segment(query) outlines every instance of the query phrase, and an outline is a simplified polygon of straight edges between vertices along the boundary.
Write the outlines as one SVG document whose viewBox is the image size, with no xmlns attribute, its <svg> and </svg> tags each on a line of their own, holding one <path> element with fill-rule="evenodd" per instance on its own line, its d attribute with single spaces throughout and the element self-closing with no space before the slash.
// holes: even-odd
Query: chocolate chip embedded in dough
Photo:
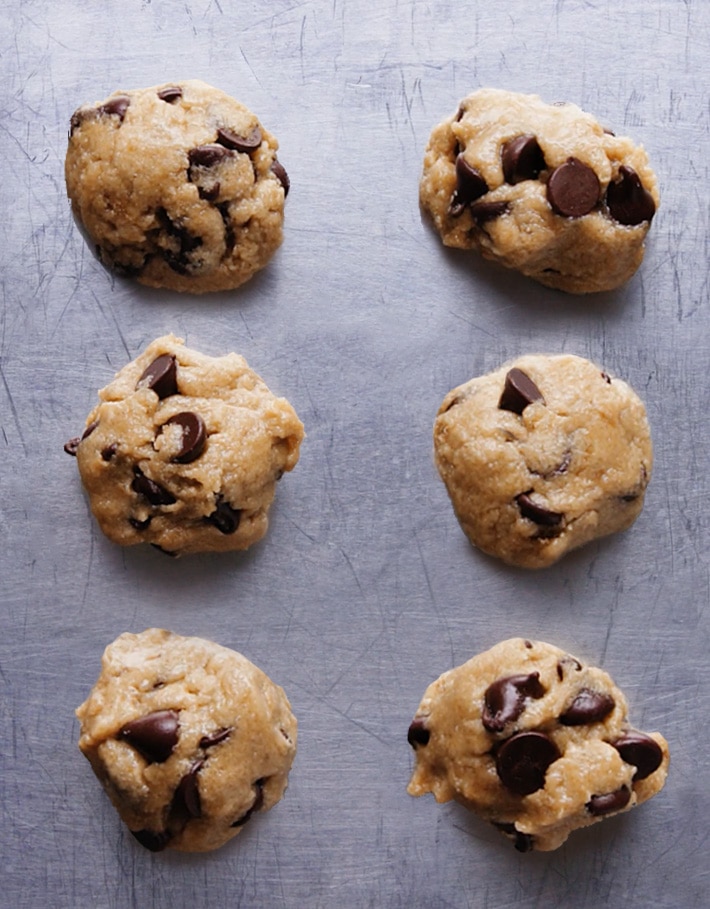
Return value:
<svg viewBox="0 0 710 909">
<path fill-rule="evenodd" d="M 643 185 L 635 169 L 623 164 L 619 169 L 619 179 L 613 181 L 608 185 L 606 198 L 609 212 L 613 219 L 626 226 L 634 226 L 652 220 L 656 209 L 655 202 L 651 194 Z"/>
<path fill-rule="evenodd" d="M 532 135 L 521 135 L 510 140 L 501 147 L 501 161 L 506 182 L 513 185 L 527 180 L 536 179 L 546 166 L 544 156 L 536 137 Z"/>
<path fill-rule="evenodd" d="M 534 672 L 527 675 L 523 674 L 501 678 L 492 683 L 486 690 L 484 696 L 484 707 L 482 713 L 482 724 L 487 731 L 494 733 L 502 732 L 507 724 L 517 719 L 523 713 L 527 699 L 538 699 L 544 697 L 545 689 L 539 679 L 539 672 Z"/>
<path fill-rule="evenodd" d="M 581 671 L 582 667 L 581 663 L 575 658 L 571 656 L 567 656 L 558 661 L 556 669 L 559 680 L 562 681 L 566 671 L 566 667 L 570 666 L 576 671 Z"/>
<path fill-rule="evenodd" d="M 172 837 L 170 833 L 166 831 L 156 832 L 147 830 L 131 831 L 130 832 L 141 845 L 152 852 L 159 852 L 164 850 Z"/>
<path fill-rule="evenodd" d="M 104 448 L 101 452 L 101 456 L 104 461 L 107 462 L 113 459 L 117 451 L 118 445 L 114 442 Z"/>
<path fill-rule="evenodd" d="M 120 95 L 108 100 L 108 101 L 96 109 L 99 114 L 114 115 L 119 117 L 120 122 L 123 122 L 127 110 L 130 105 L 132 99 L 127 95 Z"/>
<path fill-rule="evenodd" d="M 132 527 L 139 532 L 146 530 L 149 526 L 152 520 L 152 516 L 149 516 L 145 519 L 138 519 L 130 516 L 128 520 Z"/>
<path fill-rule="evenodd" d="M 456 158 L 455 166 L 456 174 L 456 188 L 451 199 L 450 214 L 455 217 L 461 214 L 465 207 L 488 192 L 488 186 L 484 178 L 479 171 L 467 162 L 463 153 L 459 153 Z"/>
<path fill-rule="evenodd" d="M 178 741 L 178 712 L 174 710 L 160 710 L 139 718 L 126 724 L 120 729 L 117 737 L 125 741 L 134 748 L 150 763 L 163 763 L 170 757 Z"/>
<path fill-rule="evenodd" d="M 600 795 L 593 795 L 589 801 L 584 805 L 590 814 L 597 817 L 609 814 L 621 810 L 627 806 L 631 797 L 631 791 L 625 786 L 613 792 Z"/>
<path fill-rule="evenodd" d="M 227 127 L 220 127 L 217 131 L 217 141 L 226 148 L 235 150 L 239 152 L 248 153 L 253 151 L 261 145 L 262 139 L 261 129 L 256 125 L 247 136 L 241 135 L 235 131 Z"/>
<path fill-rule="evenodd" d="M 528 795 L 544 787 L 546 773 L 549 766 L 561 756 L 559 750 L 553 740 L 541 732 L 527 731 L 516 734 L 502 744 L 496 754 L 496 769 L 499 777 L 504 786 L 514 793 L 520 795 Z"/>
<path fill-rule="evenodd" d="M 507 410 L 520 415 L 528 405 L 537 402 L 545 403 L 543 396 L 536 384 L 525 372 L 515 366 L 506 374 L 503 391 L 498 404 L 499 409 Z"/>
<path fill-rule="evenodd" d="M 94 430 L 98 427 L 100 421 L 96 420 L 90 423 L 85 429 L 81 437 L 75 437 L 69 440 L 64 446 L 64 451 L 71 456 L 76 456 L 80 443 L 85 439 L 92 434 Z"/>
<path fill-rule="evenodd" d="M 173 462 L 184 464 L 191 463 L 202 454 L 207 438 L 206 428 L 203 420 L 197 413 L 186 411 L 175 415 L 165 422 L 160 430 L 169 425 L 178 425 L 182 431 L 181 446 L 177 454 L 172 457 Z"/>
<path fill-rule="evenodd" d="M 207 144 L 193 148 L 188 151 L 188 159 L 191 167 L 202 167 L 211 168 L 228 158 L 233 156 L 232 152 L 227 148 L 219 144 Z"/>
<path fill-rule="evenodd" d="M 618 751 L 622 759 L 627 763 L 637 768 L 633 778 L 634 782 L 645 779 L 657 770 L 663 760 L 663 752 L 657 742 L 649 736 L 635 731 L 630 731 L 612 743 L 613 747 Z"/>
<path fill-rule="evenodd" d="M 274 159 L 270 169 L 282 185 L 285 198 L 288 194 L 290 189 L 290 179 L 284 167 L 278 159 Z"/>
<path fill-rule="evenodd" d="M 182 89 L 178 86 L 170 86 L 161 90 L 157 93 L 160 100 L 162 100 L 167 103 L 173 104 L 182 98 L 183 94 Z"/>
<path fill-rule="evenodd" d="M 204 764 L 204 760 L 199 760 L 192 764 L 188 772 L 181 779 L 174 793 L 171 805 L 171 812 L 181 815 L 187 815 L 192 818 L 200 818 L 202 814 L 201 802 L 199 788 L 198 774 Z"/>
<path fill-rule="evenodd" d="M 492 822 L 494 826 L 505 835 L 513 840 L 513 844 L 516 850 L 524 853 L 533 851 L 534 847 L 534 836 L 522 832 L 517 829 L 514 823 L 508 823 Z"/>
<path fill-rule="evenodd" d="M 469 208 L 471 216 L 478 226 L 482 225 L 503 216 L 510 210 L 510 204 L 506 201 L 479 201 L 471 204 Z"/>
<path fill-rule="evenodd" d="M 587 688 L 582 688 L 577 694 L 571 704 L 559 718 L 561 724 L 567 726 L 579 726 L 599 722 L 606 718 L 615 708 L 615 701 L 610 695 Z"/>
<path fill-rule="evenodd" d="M 415 749 L 421 746 L 426 746 L 430 739 L 430 732 L 426 727 L 422 719 L 414 719 L 409 727 L 407 736 L 409 745 Z"/>
<path fill-rule="evenodd" d="M 202 737 L 199 743 L 199 748 L 207 749 L 215 746 L 226 740 L 232 734 L 233 730 L 231 727 L 218 730 Z"/>
<path fill-rule="evenodd" d="M 555 169 L 550 176 L 547 185 L 547 198 L 551 206 L 556 213 L 564 217 L 577 218 L 589 213 L 598 203 L 600 195 L 600 186 L 598 178 L 593 170 L 577 158 L 569 157 L 566 162 Z"/>
<path fill-rule="evenodd" d="M 255 781 L 253 785 L 256 790 L 254 801 L 251 807 L 246 811 L 244 815 L 229 826 L 233 828 L 244 826 L 254 813 L 262 809 L 264 798 L 263 788 L 267 778 L 262 778 Z"/>
<path fill-rule="evenodd" d="M 155 392 L 161 400 L 178 393 L 177 378 L 177 364 L 175 356 L 168 354 L 163 354 L 154 359 L 144 371 L 137 383 L 136 388 L 147 387 Z"/>
<path fill-rule="evenodd" d="M 515 500 L 522 515 L 524 517 L 543 527 L 558 527 L 563 521 L 563 514 L 551 510 L 533 501 L 528 492 L 517 495 Z"/>
<path fill-rule="evenodd" d="M 210 523 L 214 525 L 222 534 L 229 535 L 235 533 L 239 526 L 242 512 L 238 509 L 233 508 L 230 504 L 225 501 L 220 499 L 217 503 L 215 510 L 205 519 Z"/>
<path fill-rule="evenodd" d="M 134 467 L 134 478 L 131 484 L 131 489 L 137 493 L 144 496 L 152 506 L 161 506 L 174 504 L 177 500 L 169 491 L 143 474 L 139 467 Z"/>
</svg>

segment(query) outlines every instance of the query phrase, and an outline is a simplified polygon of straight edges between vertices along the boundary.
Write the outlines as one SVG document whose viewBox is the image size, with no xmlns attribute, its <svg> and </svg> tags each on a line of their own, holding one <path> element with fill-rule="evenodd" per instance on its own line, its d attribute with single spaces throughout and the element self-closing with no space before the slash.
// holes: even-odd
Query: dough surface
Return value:
<svg viewBox="0 0 710 909">
<path fill-rule="evenodd" d="M 100 676 L 86 701 L 76 711 L 81 724 L 79 745 L 126 825 L 141 844 L 154 852 L 168 847 L 181 851 L 208 851 L 219 847 L 238 834 L 254 813 L 272 808 L 283 796 L 296 750 L 297 725 L 284 691 L 241 654 L 212 642 L 153 628 L 138 634 L 121 634 L 104 652 Z"/>
<path fill-rule="evenodd" d="M 659 733 L 644 734 L 629 727 L 626 698 L 602 669 L 583 665 L 579 660 L 553 645 L 514 638 L 503 642 L 446 673 L 428 687 L 409 728 L 408 739 L 415 753 L 415 766 L 407 791 L 414 796 L 433 793 L 438 803 L 454 799 L 495 826 L 512 840 L 518 851 L 551 850 L 561 845 L 572 831 L 634 807 L 658 793 L 665 783 L 669 761 L 668 744 Z"/>
<path fill-rule="evenodd" d="M 268 513 L 279 478 L 296 466 L 304 428 L 287 400 L 274 396 L 241 356 L 231 353 L 222 357 L 211 357 L 185 347 L 182 340 L 170 335 L 154 340 L 143 353 L 118 373 L 112 382 L 99 392 L 99 403 L 89 414 L 83 436 L 69 441 L 64 449 L 76 456 L 81 479 L 88 494 L 92 511 L 105 535 L 122 546 L 148 542 L 173 555 L 206 551 L 244 550 L 262 538 L 268 529 Z"/>
<path fill-rule="evenodd" d="M 475 378 L 451 391 L 443 401 L 434 424 L 434 449 L 436 466 L 447 489 L 459 523 L 473 545 L 510 564 L 532 569 L 549 566 L 570 550 L 592 540 L 628 528 L 640 514 L 652 466 L 652 445 L 644 405 L 625 381 L 611 377 L 589 361 L 572 355 L 525 355 L 487 375 Z"/>
<path fill-rule="evenodd" d="M 613 135 L 573 103 L 547 105 L 537 96 L 484 88 L 463 99 L 456 113 L 434 128 L 426 150 L 419 199 L 447 247 L 476 250 L 488 259 L 518 271 L 550 287 L 578 294 L 616 289 L 635 273 L 644 256 L 644 241 L 659 202 L 657 182 L 644 149 L 627 138 Z"/>
<path fill-rule="evenodd" d="M 284 200 L 290 184 L 286 172 L 275 155 L 279 144 L 249 109 L 223 92 L 195 79 L 137 90 L 115 92 L 104 101 L 81 107 L 72 115 L 65 169 L 67 189 L 75 217 L 106 267 L 149 286 L 194 293 L 235 288 L 265 266 L 282 242 Z"/>
</svg>

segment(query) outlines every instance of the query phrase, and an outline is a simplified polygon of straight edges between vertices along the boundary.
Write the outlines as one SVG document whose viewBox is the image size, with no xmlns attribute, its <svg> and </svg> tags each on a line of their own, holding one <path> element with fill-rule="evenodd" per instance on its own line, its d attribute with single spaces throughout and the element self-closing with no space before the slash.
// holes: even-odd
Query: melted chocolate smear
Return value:
<svg viewBox="0 0 710 909">
<path fill-rule="evenodd" d="M 663 761 L 663 753 L 661 748 L 655 740 L 643 733 L 631 731 L 612 743 L 624 761 L 637 768 L 633 778 L 634 782 L 642 780 L 646 778 L 656 771 Z"/>
<path fill-rule="evenodd" d="M 501 158 L 505 182 L 513 185 L 528 180 L 536 179 L 546 166 L 544 156 L 535 135 L 521 135 L 510 140 L 504 144 L 501 150 Z"/>
<path fill-rule="evenodd" d="M 515 366 L 506 374 L 504 388 L 497 407 L 521 415 L 525 408 L 535 402 L 544 402 L 543 396 L 536 384 L 525 372 Z"/>
<path fill-rule="evenodd" d="M 482 713 L 482 723 L 487 732 L 498 733 L 502 732 L 507 724 L 518 719 L 523 712 L 528 699 L 538 699 L 544 697 L 545 689 L 540 682 L 538 671 L 527 675 L 522 674 L 498 679 L 487 688 L 484 697 L 484 707 Z"/>
<path fill-rule="evenodd" d="M 206 428 L 203 420 L 197 413 L 187 411 L 178 413 L 169 419 L 161 428 L 168 425 L 178 425 L 182 432 L 181 447 L 177 454 L 171 458 L 173 462 L 185 464 L 195 461 L 203 452 L 207 438 Z"/>
<path fill-rule="evenodd" d="M 561 216 L 572 218 L 578 218 L 592 211 L 598 203 L 600 195 L 600 184 L 595 172 L 589 167 L 574 157 L 569 157 L 566 162 L 555 169 L 550 176 L 547 185 L 547 198 L 554 211 Z"/>
<path fill-rule="evenodd" d="M 655 213 L 656 208 L 654 200 L 651 194 L 643 185 L 637 173 L 630 167 L 622 165 L 619 170 L 619 179 L 610 183 L 607 189 L 607 204 L 612 218 L 623 225 L 634 226 L 651 220 Z"/>
<path fill-rule="evenodd" d="M 560 752 L 554 742 L 545 733 L 528 731 L 519 733 L 504 742 L 496 754 L 496 769 L 501 782 L 512 792 L 519 795 L 528 795 L 544 787 L 546 773 L 549 766 L 560 757 Z"/>
<path fill-rule="evenodd" d="M 416 749 L 421 746 L 426 746 L 430 739 L 430 732 L 426 727 L 423 719 L 414 719 L 409 727 L 407 736 L 408 742 L 412 748 Z"/>
<path fill-rule="evenodd" d="M 175 356 L 168 354 L 163 354 L 154 359 L 144 371 L 137 383 L 137 388 L 145 386 L 155 392 L 160 400 L 167 398 L 178 393 L 177 378 L 177 365 Z"/>
<path fill-rule="evenodd" d="M 178 741 L 178 712 L 174 710 L 160 710 L 134 720 L 124 725 L 120 730 L 117 737 L 126 742 L 138 751 L 149 763 L 163 763 L 170 757 Z"/>
<path fill-rule="evenodd" d="M 610 695 L 587 688 L 582 688 L 575 697 L 572 703 L 559 718 L 561 724 L 567 726 L 574 726 L 585 725 L 599 722 L 606 718 L 615 708 L 615 701 Z"/>
</svg>

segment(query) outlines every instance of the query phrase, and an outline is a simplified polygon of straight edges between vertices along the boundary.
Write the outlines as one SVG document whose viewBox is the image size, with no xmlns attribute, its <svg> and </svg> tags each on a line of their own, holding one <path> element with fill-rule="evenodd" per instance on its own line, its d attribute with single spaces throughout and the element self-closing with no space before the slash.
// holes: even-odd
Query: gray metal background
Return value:
<svg viewBox="0 0 710 909">
<path fill-rule="evenodd" d="M 707 905 L 708 729 L 708 380 L 708 93 L 710 4 L 705 0 L 509 0 L 505 3 L 402 0 L 189 0 L 182 2 L 5 0 L 0 5 L 1 522 L 2 539 L 0 904 L 15 909 L 161 907 L 568 907 L 690 907 Z M 636 726 L 665 733 L 673 750 L 670 778 L 662 795 L 637 811 L 577 834 L 554 854 L 519 855 L 498 835 L 457 807 L 408 798 L 407 725 L 429 681 L 500 639 L 519 634 L 548 640 L 606 668 L 628 694 Z M 149 291 L 108 276 L 91 256 L 71 220 L 62 177 L 68 120 L 75 107 L 111 92 L 187 77 L 202 78 L 244 101 L 278 137 L 291 184 L 283 246 L 267 270 L 238 292 L 202 298 Z M 240 351 L 275 391 L 289 397 L 307 428 L 300 465 L 280 485 L 269 536 L 249 554 L 170 560 L 151 550 L 122 550 L 104 539 L 93 522 L 64 441 L 79 431 L 99 387 L 155 337 L 171 330 L 208 354 Z M 208 637 L 241 650 L 285 687 L 300 723 L 299 749 L 286 798 L 223 850 L 204 856 L 150 855 L 125 832 L 78 749 L 74 711 L 97 677 L 102 650 L 117 634 L 154 625 Z M 498 86 L 573 101 L 647 146 L 663 195 L 641 271 L 625 288 L 593 298 L 570 298 L 444 248 L 420 219 L 416 188 L 429 129 L 478 86 Z M 432 465 L 431 428 L 439 402 L 451 387 L 524 351 L 581 353 L 630 381 L 647 403 L 657 459 L 643 514 L 628 533 L 588 547 L 542 573 L 511 570 L 468 547 Z"/>
</svg>

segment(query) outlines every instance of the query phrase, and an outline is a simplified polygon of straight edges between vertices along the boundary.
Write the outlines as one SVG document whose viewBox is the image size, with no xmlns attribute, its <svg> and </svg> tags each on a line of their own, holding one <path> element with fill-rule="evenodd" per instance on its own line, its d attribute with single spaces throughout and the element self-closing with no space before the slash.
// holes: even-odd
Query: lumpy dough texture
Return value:
<svg viewBox="0 0 710 909">
<path fill-rule="evenodd" d="M 448 491 L 457 518 L 472 544 L 512 565 L 529 568 L 548 567 L 568 551 L 592 540 L 630 527 L 641 511 L 652 465 L 652 445 L 644 405 L 626 382 L 612 377 L 587 360 L 573 355 L 528 355 L 453 389 L 444 399 L 434 423 L 435 463 Z"/>
<path fill-rule="evenodd" d="M 533 278 L 545 285 L 578 294 L 617 288 L 634 274 L 643 259 L 645 238 L 659 202 L 657 182 L 643 148 L 604 129 L 593 117 L 571 103 L 548 105 L 536 96 L 484 88 L 463 99 L 457 112 L 433 129 L 425 155 L 419 198 L 446 246 L 478 250 L 484 257 Z"/>
<path fill-rule="evenodd" d="M 170 335 L 155 340 L 140 356 L 123 368 L 99 394 L 99 403 L 88 416 L 83 436 L 69 441 L 64 449 L 76 455 L 80 475 L 99 526 L 110 539 L 124 546 L 147 542 L 175 555 L 205 551 L 244 550 L 263 537 L 268 529 L 268 513 L 279 478 L 296 466 L 304 428 L 287 399 L 275 397 L 242 357 L 234 353 L 214 358 L 185 347 L 181 340 Z"/>
<path fill-rule="evenodd" d="M 121 634 L 104 652 L 100 676 L 86 701 L 76 711 L 81 724 L 79 745 L 128 828 L 142 845 L 154 852 L 168 847 L 183 851 L 208 851 L 219 847 L 238 834 L 254 813 L 271 809 L 283 796 L 296 750 L 297 725 L 284 691 L 241 654 L 212 642 L 153 628 L 138 634 Z"/>
<path fill-rule="evenodd" d="M 572 831 L 636 806 L 658 793 L 665 783 L 669 761 L 668 744 L 659 733 L 644 734 L 629 726 L 626 700 L 607 673 L 584 663 L 553 645 L 515 638 L 501 643 L 444 674 L 427 688 L 409 730 L 408 739 L 415 752 L 415 765 L 408 790 L 413 797 L 432 792 L 439 803 L 455 799 L 506 834 L 520 851 L 556 849 Z"/>
<path fill-rule="evenodd" d="M 74 215 L 107 267 L 147 285 L 194 293 L 231 289 L 241 284 L 267 263 L 282 242 L 284 201 L 290 182 L 276 155 L 278 143 L 249 109 L 223 92 L 195 79 L 137 90 L 115 92 L 104 101 L 81 107 L 72 116 L 65 170 L 67 188 Z"/>
</svg>

